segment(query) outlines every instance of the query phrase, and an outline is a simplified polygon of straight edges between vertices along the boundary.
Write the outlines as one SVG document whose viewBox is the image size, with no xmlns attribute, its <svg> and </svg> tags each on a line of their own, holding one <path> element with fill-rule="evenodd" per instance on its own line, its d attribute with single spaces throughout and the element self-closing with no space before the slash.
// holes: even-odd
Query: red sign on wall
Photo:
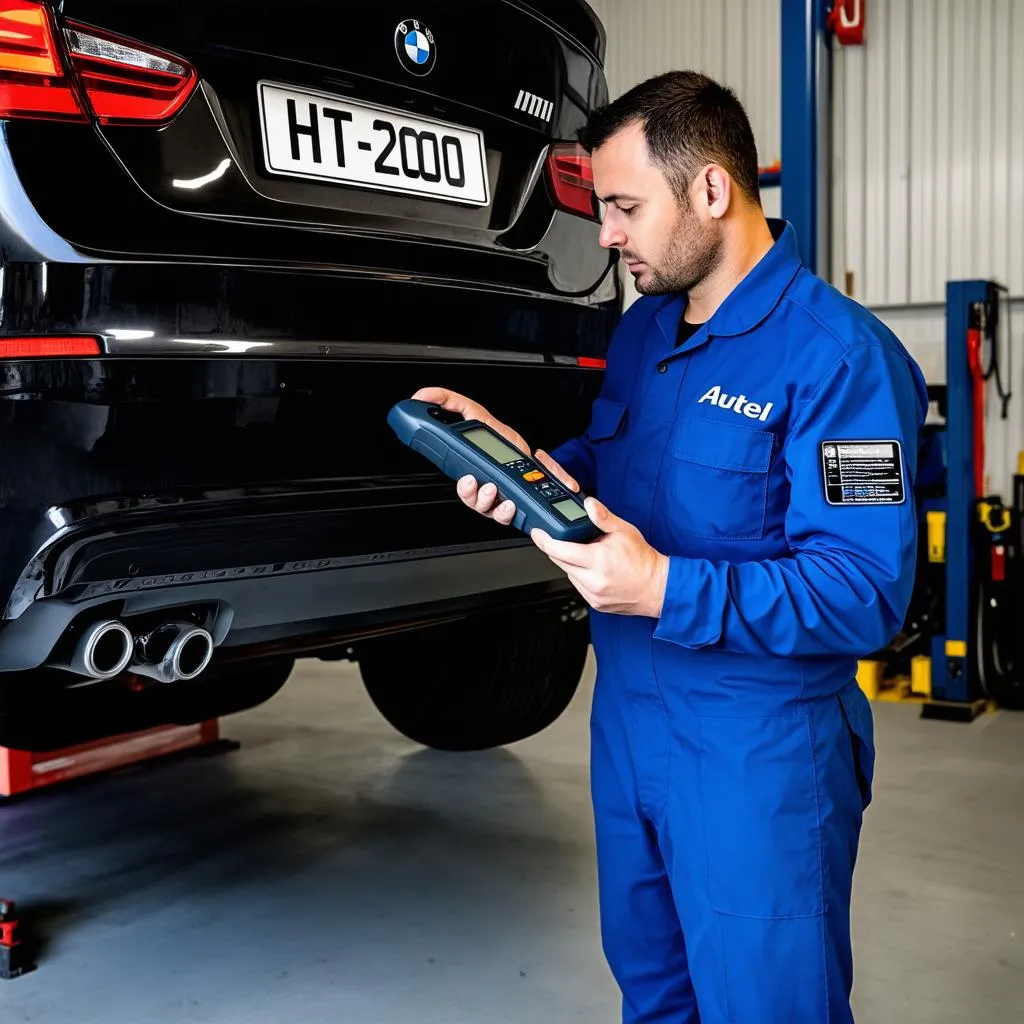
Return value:
<svg viewBox="0 0 1024 1024">
<path fill-rule="evenodd" d="M 865 5 L 866 0 L 837 0 L 829 16 L 827 24 L 839 42 L 844 45 L 862 45 L 864 41 Z"/>
</svg>

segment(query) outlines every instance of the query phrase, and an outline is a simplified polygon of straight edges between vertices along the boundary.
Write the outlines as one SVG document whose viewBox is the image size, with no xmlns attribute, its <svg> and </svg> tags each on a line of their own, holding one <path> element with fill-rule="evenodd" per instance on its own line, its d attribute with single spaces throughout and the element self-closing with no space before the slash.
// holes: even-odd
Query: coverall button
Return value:
<svg viewBox="0 0 1024 1024">
<path fill-rule="evenodd" d="M 663 362 L 658 364 L 657 369 L 658 373 L 664 374 L 668 368 L 667 363 Z"/>
</svg>

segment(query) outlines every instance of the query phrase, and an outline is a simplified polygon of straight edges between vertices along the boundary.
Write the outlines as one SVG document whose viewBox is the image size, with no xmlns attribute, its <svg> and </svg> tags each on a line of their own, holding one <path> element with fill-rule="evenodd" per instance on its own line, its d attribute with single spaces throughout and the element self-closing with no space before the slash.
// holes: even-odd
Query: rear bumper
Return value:
<svg viewBox="0 0 1024 1024">
<path fill-rule="evenodd" d="M 50 509 L 45 520 L 52 532 L 37 546 L 11 588 L 0 633 L 0 672 L 27 671 L 43 665 L 65 635 L 101 618 L 119 619 L 137 635 L 158 620 L 190 618 L 203 623 L 220 649 L 274 643 L 297 651 L 359 635 L 472 612 L 489 603 L 542 600 L 567 592 L 564 578 L 526 538 L 508 532 L 459 506 L 448 482 L 429 476 L 414 480 L 369 479 L 345 486 L 293 491 L 267 488 L 257 491 L 96 501 Z"/>
<path fill-rule="evenodd" d="M 518 545 L 499 549 L 417 557 L 416 553 L 389 563 L 277 571 L 274 575 L 207 579 L 175 585 L 154 585 L 110 600 L 98 597 L 41 599 L 32 603 L 18 619 L 7 622 L 0 632 L 0 672 L 30 671 L 41 666 L 73 624 L 111 617 L 130 623 L 137 619 L 180 618 L 179 610 L 200 609 L 221 654 L 261 646 L 298 655 L 356 640 L 361 637 L 479 613 L 492 608 L 539 603 L 573 596 L 563 576 L 535 549 Z"/>
</svg>

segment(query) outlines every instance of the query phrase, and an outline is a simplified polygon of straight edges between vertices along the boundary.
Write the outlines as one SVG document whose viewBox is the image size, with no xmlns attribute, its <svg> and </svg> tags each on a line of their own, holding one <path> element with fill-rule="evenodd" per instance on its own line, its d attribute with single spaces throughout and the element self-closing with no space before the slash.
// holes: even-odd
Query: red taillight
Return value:
<svg viewBox="0 0 1024 1024">
<path fill-rule="evenodd" d="M 7 360 L 30 359 L 52 357 L 98 356 L 101 352 L 99 340 L 93 337 L 40 337 L 0 337 L 0 359 Z"/>
<path fill-rule="evenodd" d="M 564 211 L 592 219 L 599 220 L 595 202 L 593 175 L 590 155 L 578 144 L 560 143 L 552 146 L 549 152 L 547 163 L 548 178 L 556 205 Z"/>
<path fill-rule="evenodd" d="M 577 357 L 577 365 L 583 368 L 606 369 L 606 359 L 587 357 Z"/>
<path fill-rule="evenodd" d="M 86 120 L 73 83 L 64 72 L 49 10 L 40 3 L 27 0 L 0 0 L 0 118 L 39 118 L 82 121 Z"/>
<path fill-rule="evenodd" d="M 61 37 L 55 30 L 49 8 L 38 0 L 0 0 L 0 118 L 36 118 L 84 121 L 93 113 L 102 124 L 161 124 L 173 118 L 191 95 L 199 78 L 194 68 L 182 59 L 133 40 L 120 38 L 88 26 L 69 24 Z"/>
<path fill-rule="evenodd" d="M 66 29 L 65 34 L 71 61 L 96 116 L 102 124 L 157 123 L 167 121 L 178 112 L 190 96 L 197 81 L 195 69 L 176 56 L 74 24 Z"/>
</svg>

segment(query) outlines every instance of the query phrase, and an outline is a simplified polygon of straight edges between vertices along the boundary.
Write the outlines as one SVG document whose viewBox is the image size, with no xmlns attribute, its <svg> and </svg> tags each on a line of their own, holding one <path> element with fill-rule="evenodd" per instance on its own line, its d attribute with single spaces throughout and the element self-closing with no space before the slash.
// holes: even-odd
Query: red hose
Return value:
<svg viewBox="0 0 1024 1024">
<path fill-rule="evenodd" d="M 975 480 L 975 496 L 979 498 L 984 494 L 985 446 L 984 406 L 985 388 L 981 354 L 982 346 L 982 334 L 979 328 L 969 328 L 967 332 L 967 346 L 969 366 L 972 379 L 973 418 L 973 449 Z"/>
</svg>

